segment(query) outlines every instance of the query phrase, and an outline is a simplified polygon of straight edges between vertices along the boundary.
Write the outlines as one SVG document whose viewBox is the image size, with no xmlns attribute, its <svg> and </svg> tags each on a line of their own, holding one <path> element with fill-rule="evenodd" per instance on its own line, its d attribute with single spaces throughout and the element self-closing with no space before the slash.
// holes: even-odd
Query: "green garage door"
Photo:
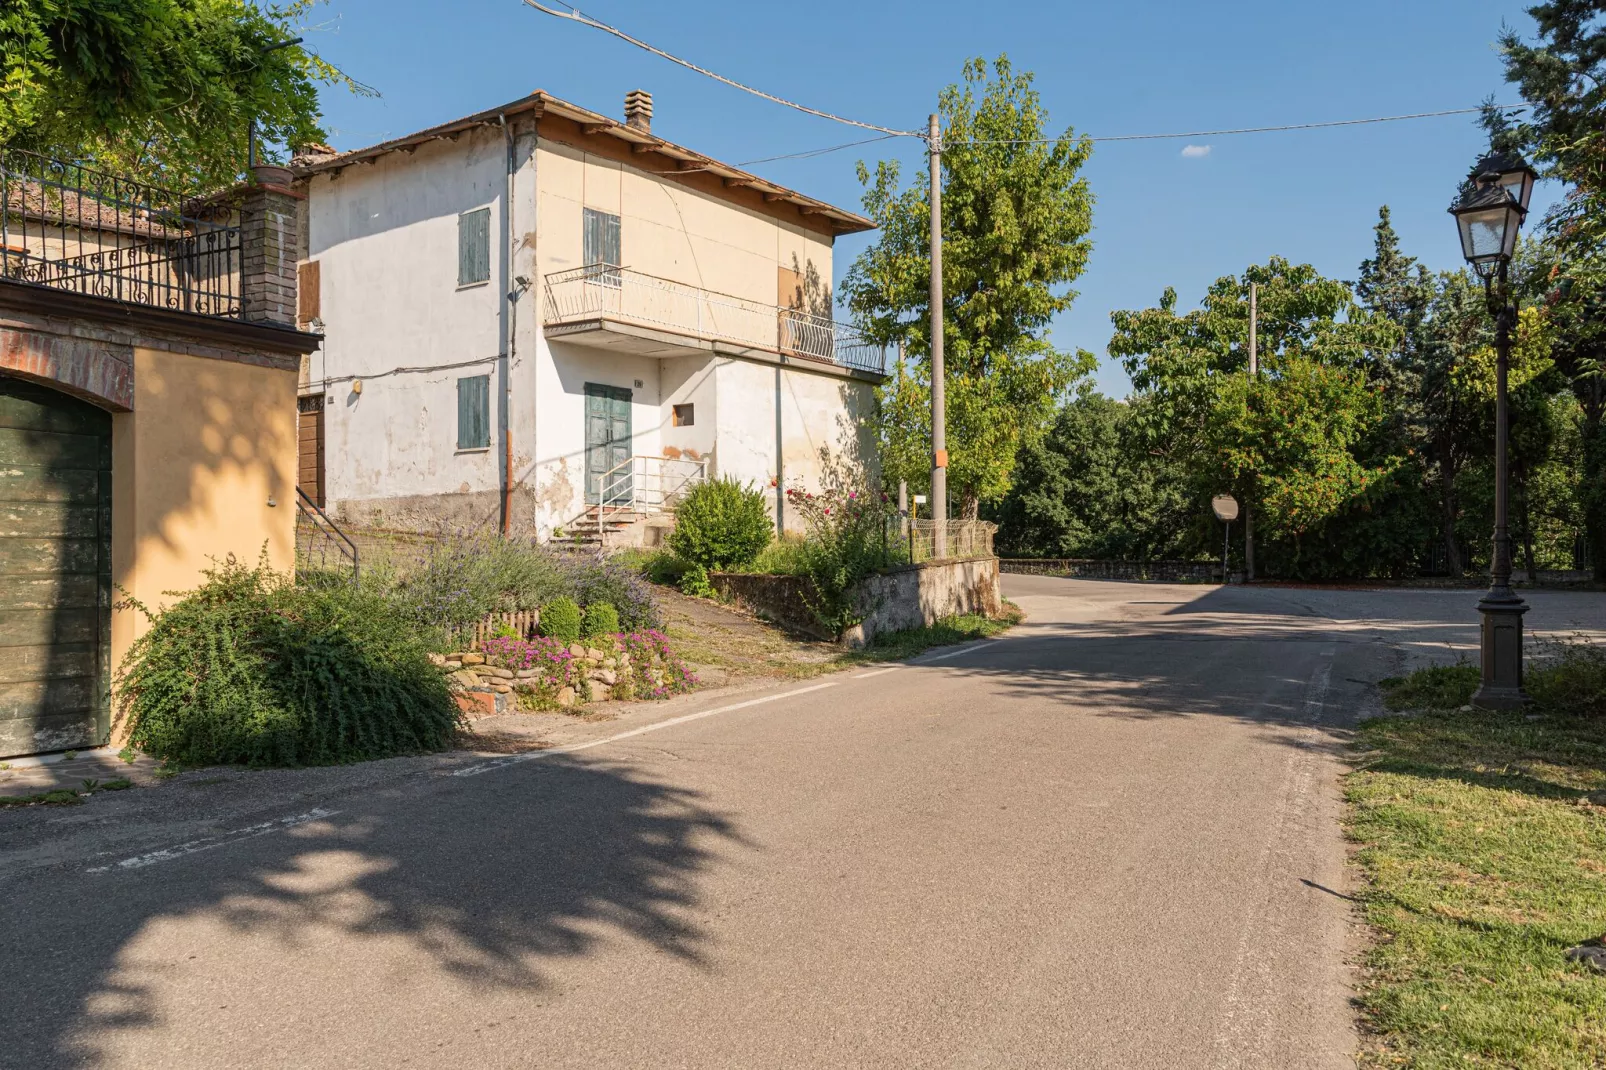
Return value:
<svg viewBox="0 0 1606 1070">
<path fill-rule="evenodd" d="M 110 414 L 64 394 L 12 378 L 0 377 L 0 757 L 98 745 L 109 736 L 111 570 L 110 566 L 111 420 Z"/>
</svg>

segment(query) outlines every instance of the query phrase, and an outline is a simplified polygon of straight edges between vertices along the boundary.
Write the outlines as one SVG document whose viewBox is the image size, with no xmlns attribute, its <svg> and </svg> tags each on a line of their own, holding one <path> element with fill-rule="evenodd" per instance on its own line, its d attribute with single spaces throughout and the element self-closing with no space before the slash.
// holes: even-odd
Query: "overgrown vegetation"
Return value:
<svg viewBox="0 0 1606 1070">
<path fill-rule="evenodd" d="M 190 765 L 229 763 L 286 766 L 338 763 L 443 749 L 451 744 L 461 721 L 444 676 L 429 662 L 429 642 L 421 630 L 398 626 L 393 603 L 370 587 L 353 585 L 299 586 L 263 562 L 251 569 L 231 559 L 205 572 L 205 582 L 158 615 L 130 651 L 119 681 L 120 703 L 134 745 L 153 756 Z"/>
<path fill-rule="evenodd" d="M 723 477 L 695 484 L 677 506 L 675 527 L 669 538 L 669 546 L 682 560 L 709 570 L 739 568 L 751 564 L 770 542 L 774 528 L 763 493 L 757 488 Z"/>
<path fill-rule="evenodd" d="M 1604 663 L 1600 648 L 1567 643 L 1553 648 L 1527 677 L 1537 702 L 1526 712 L 1462 710 L 1478 679 L 1471 666 L 1436 667 L 1383 683 L 1389 708 L 1414 712 L 1369 719 L 1357 731 L 1362 760 L 1346 781 L 1349 832 L 1368 883 L 1361 896 L 1366 918 L 1383 936 L 1369 952 L 1361 1003 L 1378 1042 L 1366 1058 L 1374 1065 L 1580 1067 L 1606 1064 L 1606 978 L 1565 957 L 1568 949 L 1606 936 L 1606 710 L 1601 705 Z"/>
</svg>

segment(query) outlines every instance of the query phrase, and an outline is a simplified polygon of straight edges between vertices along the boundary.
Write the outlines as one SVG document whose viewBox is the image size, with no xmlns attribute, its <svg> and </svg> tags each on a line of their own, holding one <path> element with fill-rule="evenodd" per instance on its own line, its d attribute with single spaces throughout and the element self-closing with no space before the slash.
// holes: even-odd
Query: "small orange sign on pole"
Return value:
<svg viewBox="0 0 1606 1070">
<path fill-rule="evenodd" d="M 948 465 L 948 451 L 945 449 L 935 450 L 934 460 L 936 468 L 946 468 Z"/>
</svg>

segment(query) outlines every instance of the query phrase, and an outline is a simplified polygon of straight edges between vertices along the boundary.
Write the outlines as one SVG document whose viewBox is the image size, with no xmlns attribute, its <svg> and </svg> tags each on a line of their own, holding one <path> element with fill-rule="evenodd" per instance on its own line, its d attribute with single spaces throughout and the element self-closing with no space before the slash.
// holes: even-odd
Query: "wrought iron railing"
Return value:
<svg viewBox="0 0 1606 1070">
<path fill-rule="evenodd" d="M 241 232 L 230 207 L 188 199 L 170 190 L 19 149 L 0 147 L 0 278 L 138 304 L 227 318 L 240 317 Z"/>
<path fill-rule="evenodd" d="M 705 341 L 719 341 L 881 374 L 885 369 L 886 349 L 866 342 L 854 329 L 821 315 L 719 293 L 608 264 L 593 264 L 545 276 L 546 324 L 553 327 L 602 317 L 660 329 Z"/>
<path fill-rule="evenodd" d="M 328 575 L 343 574 L 348 568 L 353 582 L 359 578 L 359 551 L 354 541 L 332 521 L 306 492 L 297 486 L 296 565 L 298 573 L 310 572 Z"/>
</svg>

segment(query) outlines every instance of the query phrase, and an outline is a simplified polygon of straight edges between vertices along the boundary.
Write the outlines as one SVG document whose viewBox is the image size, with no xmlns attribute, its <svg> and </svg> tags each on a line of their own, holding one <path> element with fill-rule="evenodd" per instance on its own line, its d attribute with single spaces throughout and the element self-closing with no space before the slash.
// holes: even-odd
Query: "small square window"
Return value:
<svg viewBox="0 0 1606 1070">
<path fill-rule="evenodd" d="M 672 427 L 694 426 L 694 403 L 689 403 L 673 404 L 672 411 Z"/>
<path fill-rule="evenodd" d="M 490 208 L 483 208 L 461 214 L 459 218 L 459 271 L 458 286 L 464 286 L 487 282 L 490 277 Z"/>
<path fill-rule="evenodd" d="M 490 446 L 489 407 L 489 374 L 457 379 L 458 409 L 458 422 L 457 449 L 462 450 L 482 449 Z"/>
</svg>

